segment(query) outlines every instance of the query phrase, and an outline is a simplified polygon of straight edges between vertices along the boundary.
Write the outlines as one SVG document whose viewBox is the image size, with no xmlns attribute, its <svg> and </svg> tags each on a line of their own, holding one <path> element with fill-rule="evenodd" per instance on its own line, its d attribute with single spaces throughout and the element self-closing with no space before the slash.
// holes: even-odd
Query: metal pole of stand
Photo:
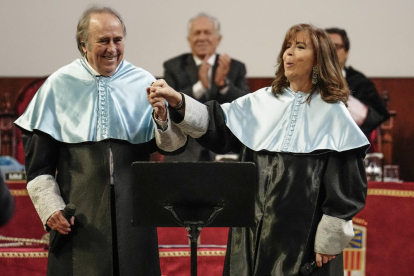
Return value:
<svg viewBox="0 0 414 276">
<path fill-rule="evenodd" d="M 190 235 L 191 245 L 191 276 L 197 276 L 197 248 L 198 230 L 196 225 L 191 225 L 191 231 Z"/>
<path fill-rule="evenodd" d="M 175 211 L 173 206 L 166 205 L 168 206 L 162 206 L 166 209 L 171 212 L 172 215 L 177 224 L 184 227 L 189 233 L 188 238 L 189 236 L 191 247 L 191 276 L 197 276 L 197 241 L 200 233 L 203 227 L 209 225 L 215 218 L 223 209 L 223 207 L 213 207 L 213 211 L 207 221 L 181 221 L 177 215 Z"/>
</svg>

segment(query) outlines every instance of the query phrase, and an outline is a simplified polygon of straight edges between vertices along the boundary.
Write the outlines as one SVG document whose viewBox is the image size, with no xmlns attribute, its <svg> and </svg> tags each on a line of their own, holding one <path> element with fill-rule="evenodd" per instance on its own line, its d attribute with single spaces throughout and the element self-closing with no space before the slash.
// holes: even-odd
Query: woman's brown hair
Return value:
<svg viewBox="0 0 414 276">
<path fill-rule="evenodd" d="M 277 96 L 282 93 L 282 88 L 290 86 L 285 74 L 285 70 L 283 60 L 283 55 L 289 42 L 296 37 L 299 32 L 304 32 L 308 34 L 313 44 L 316 64 L 318 71 L 318 76 L 317 83 L 313 85 L 308 98 L 306 102 L 310 103 L 311 96 L 316 93 L 320 93 L 323 100 L 329 103 L 335 103 L 338 101 L 342 101 L 346 106 L 350 92 L 347 84 L 342 74 L 342 70 L 339 64 L 335 46 L 330 37 L 325 31 L 308 24 L 299 24 L 290 28 L 287 32 L 279 54 L 277 63 L 278 67 L 275 73 L 276 77 L 272 84 L 272 90 L 276 97 Z M 309 77 L 310 79 L 312 75 L 312 71 Z"/>
</svg>

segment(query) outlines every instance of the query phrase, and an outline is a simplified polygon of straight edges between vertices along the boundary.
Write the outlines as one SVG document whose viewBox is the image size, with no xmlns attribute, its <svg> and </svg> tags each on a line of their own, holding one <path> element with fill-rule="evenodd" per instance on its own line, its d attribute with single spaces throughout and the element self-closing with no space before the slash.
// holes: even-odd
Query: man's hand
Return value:
<svg viewBox="0 0 414 276">
<path fill-rule="evenodd" d="M 165 121 L 167 116 L 166 111 L 165 99 L 173 108 L 180 103 L 182 98 L 181 94 L 177 92 L 172 88 L 162 79 L 160 79 L 153 83 L 152 83 L 151 87 L 147 87 L 147 97 L 149 102 L 154 108 L 155 113 L 161 120 Z"/>
<path fill-rule="evenodd" d="M 323 262 L 324 263 L 326 264 L 329 261 L 335 258 L 336 257 L 335 255 L 331 255 L 325 254 L 316 253 L 315 260 L 318 267 L 321 267 Z"/>
<path fill-rule="evenodd" d="M 198 73 L 199 79 L 201 82 L 204 88 L 207 89 L 209 84 L 208 72 L 210 68 L 210 66 L 207 62 L 211 55 L 206 55 L 199 69 Z"/>
<path fill-rule="evenodd" d="M 70 220 L 70 225 L 67 219 L 62 215 L 62 211 L 57 211 L 48 219 L 47 224 L 52 230 L 56 230 L 60 233 L 65 235 L 69 233 L 71 230 L 70 226 L 75 224 L 74 223 L 75 218 L 73 215 Z"/>
<path fill-rule="evenodd" d="M 230 65 L 231 61 L 230 57 L 226 54 L 222 54 L 224 55 L 219 55 L 218 66 L 215 73 L 215 82 L 218 87 L 222 87 L 225 86 L 225 79 L 230 69 Z"/>
</svg>

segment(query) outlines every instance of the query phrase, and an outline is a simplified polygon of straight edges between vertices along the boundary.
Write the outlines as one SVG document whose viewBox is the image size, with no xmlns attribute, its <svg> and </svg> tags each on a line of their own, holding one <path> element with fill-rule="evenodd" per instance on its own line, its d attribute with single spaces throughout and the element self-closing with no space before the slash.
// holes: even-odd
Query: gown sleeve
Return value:
<svg viewBox="0 0 414 276">
<path fill-rule="evenodd" d="M 59 186 L 55 179 L 56 169 L 59 156 L 59 142 L 54 139 L 50 136 L 40 131 L 36 130 L 32 132 L 22 130 L 22 136 L 25 153 L 25 162 L 27 178 L 27 190 L 32 201 L 46 230 L 50 230 L 47 226 L 47 221 L 52 214 L 59 210 L 63 210 L 66 204 L 61 196 Z"/>
<path fill-rule="evenodd" d="M 354 237 L 352 219 L 364 206 L 367 193 L 367 183 L 363 159 L 365 154 L 364 148 L 360 148 L 342 152 L 332 152 L 328 159 L 327 165 L 323 179 L 323 185 L 322 190 L 324 194 L 324 199 L 322 205 L 323 216 L 318 226 L 315 241 L 315 252 L 334 255 L 340 253 Z"/>
<path fill-rule="evenodd" d="M 224 154 L 230 152 L 240 152 L 242 144 L 241 143 L 226 126 L 224 113 L 220 105 L 217 101 L 210 101 L 204 104 L 197 101 L 186 95 L 184 99 L 185 108 L 185 112 L 179 112 L 171 107 L 168 108 L 171 120 L 186 134 L 187 134 L 194 138 L 200 145 L 217 154 Z"/>
<path fill-rule="evenodd" d="M 205 104 L 208 108 L 209 118 L 209 122 L 207 132 L 202 136 L 196 140 L 199 144 L 208 149 L 218 154 L 224 154 L 230 152 L 240 152 L 242 145 L 241 143 L 225 124 L 225 117 L 220 105 L 217 101 L 210 101 Z"/>
<path fill-rule="evenodd" d="M 40 131 L 35 130 L 31 132 L 22 129 L 22 136 L 23 144 L 25 152 L 25 162 L 27 178 L 28 183 L 37 177 L 45 174 L 54 176 L 56 171 L 58 158 L 58 142 L 50 136 Z"/>
</svg>

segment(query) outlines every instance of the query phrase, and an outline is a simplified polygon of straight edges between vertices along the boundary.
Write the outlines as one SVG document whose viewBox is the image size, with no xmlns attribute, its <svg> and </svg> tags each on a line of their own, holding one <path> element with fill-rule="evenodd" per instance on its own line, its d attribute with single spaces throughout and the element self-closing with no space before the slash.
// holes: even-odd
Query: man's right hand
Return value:
<svg viewBox="0 0 414 276">
<path fill-rule="evenodd" d="M 57 211 L 47 220 L 47 224 L 52 230 L 56 230 L 60 233 L 65 235 L 69 233 L 71 230 L 70 226 L 75 224 L 74 223 L 75 218 L 73 215 L 71 219 L 69 224 L 68 220 L 62 215 L 62 211 Z"/>
<path fill-rule="evenodd" d="M 205 89 L 208 89 L 209 82 L 208 73 L 210 66 L 207 62 L 211 55 L 206 55 L 199 69 L 198 73 L 199 79 Z"/>
</svg>

